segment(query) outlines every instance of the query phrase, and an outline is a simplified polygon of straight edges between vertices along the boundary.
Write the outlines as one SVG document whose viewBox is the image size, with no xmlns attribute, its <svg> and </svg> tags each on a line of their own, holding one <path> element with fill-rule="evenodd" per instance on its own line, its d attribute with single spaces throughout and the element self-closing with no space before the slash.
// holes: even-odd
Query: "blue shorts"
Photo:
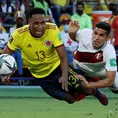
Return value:
<svg viewBox="0 0 118 118">
<path fill-rule="evenodd" d="M 63 90 L 61 85 L 58 80 L 59 80 L 59 79 L 62 75 L 61 68 L 59 65 L 50 75 L 44 78 L 35 78 L 34 80 L 34 84 L 36 85 L 40 85 L 43 90 L 49 95 L 59 100 L 65 100 L 67 92 L 64 90 Z M 77 72 L 76 70 L 71 67 L 69 68 L 68 81 L 68 86 L 69 92 L 72 96 L 75 92 L 76 91 L 81 90 L 77 88 L 79 88 L 80 87 L 81 89 L 81 85 L 79 84 L 81 84 L 80 80 L 77 79 L 73 76 L 78 73 L 79 74 L 82 72 Z"/>
</svg>

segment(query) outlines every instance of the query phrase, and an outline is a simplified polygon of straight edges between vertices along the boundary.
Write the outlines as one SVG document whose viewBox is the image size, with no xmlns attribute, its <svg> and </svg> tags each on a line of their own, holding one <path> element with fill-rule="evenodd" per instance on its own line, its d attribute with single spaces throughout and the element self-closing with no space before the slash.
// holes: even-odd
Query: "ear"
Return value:
<svg viewBox="0 0 118 118">
<path fill-rule="evenodd" d="M 111 40 L 111 35 L 108 35 L 107 40 Z"/>
</svg>

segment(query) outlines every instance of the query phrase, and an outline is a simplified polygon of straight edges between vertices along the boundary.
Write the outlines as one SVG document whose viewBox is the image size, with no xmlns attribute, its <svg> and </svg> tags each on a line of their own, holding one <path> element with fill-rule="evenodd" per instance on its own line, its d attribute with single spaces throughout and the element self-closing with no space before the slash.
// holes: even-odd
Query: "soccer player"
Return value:
<svg viewBox="0 0 118 118">
<path fill-rule="evenodd" d="M 81 91 L 80 81 L 74 77 L 75 71 L 74 73 L 72 69 L 69 69 L 69 74 L 68 73 L 68 62 L 66 52 L 63 44 L 61 40 L 60 39 L 59 31 L 56 25 L 52 23 L 48 23 L 46 22 L 45 13 L 43 9 L 39 8 L 35 8 L 31 10 L 29 20 L 29 25 L 26 25 L 14 31 L 6 47 L 4 48 L 3 53 L 5 53 L 12 54 L 17 48 L 21 48 L 23 58 L 29 70 L 33 76 L 34 78 L 34 82 L 38 85 L 40 85 L 47 94 L 59 100 L 64 100 L 69 103 L 74 103 L 77 99 L 79 100 L 85 97 L 86 94 L 91 94 L 98 98 L 98 99 L 103 105 L 107 105 L 108 104 L 108 100 L 106 96 L 100 91 L 96 89 L 92 90 L 91 88 L 89 91 L 85 91 L 84 95 L 82 96 L 78 96 Z M 1 77 L 3 82 L 7 82 L 9 78 L 5 77 Z M 69 79 L 68 80 L 68 75 L 69 75 Z M 79 90 L 76 88 L 80 88 Z"/>
<path fill-rule="evenodd" d="M 74 54 L 74 67 L 77 69 L 81 70 L 83 73 L 83 75 L 77 75 L 75 76 L 81 80 L 84 87 L 87 88 L 100 88 L 109 87 L 113 89 L 114 87 L 114 91 L 117 91 L 118 89 L 118 77 L 116 73 L 117 69 L 116 60 L 116 55 L 115 50 L 112 44 L 111 45 L 108 41 L 110 37 L 111 28 L 109 24 L 105 22 L 100 22 L 96 24 L 96 29 L 95 27 L 94 31 L 89 29 L 79 30 L 79 23 L 76 21 L 74 21 L 69 24 L 69 34 L 71 38 L 72 39 L 79 42 L 79 46 L 77 51 Z"/>
</svg>

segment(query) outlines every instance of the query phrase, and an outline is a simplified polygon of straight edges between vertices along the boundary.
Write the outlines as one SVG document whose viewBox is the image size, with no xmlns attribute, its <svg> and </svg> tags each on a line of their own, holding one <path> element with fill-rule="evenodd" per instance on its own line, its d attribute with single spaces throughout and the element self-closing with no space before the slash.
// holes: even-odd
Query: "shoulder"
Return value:
<svg viewBox="0 0 118 118">
<path fill-rule="evenodd" d="M 115 49 L 113 45 L 111 43 L 107 42 L 106 46 L 107 50 L 108 48 L 116 50 Z"/>
<path fill-rule="evenodd" d="M 92 18 L 90 16 L 85 13 L 84 12 L 83 16 L 88 18 Z"/>
<path fill-rule="evenodd" d="M 92 33 L 93 31 L 93 30 L 89 28 L 86 28 L 81 30 L 83 32 L 87 32 Z"/>
<path fill-rule="evenodd" d="M 86 28 L 85 29 L 79 30 L 77 32 L 78 36 L 79 35 L 87 36 L 92 35 L 93 31 L 92 29 Z"/>
<path fill-rule="evenodd" d="M 25 33 L 25 32 L 29 31 L 29 25 L 26 25 L 20 28 L 16 29 L 16 32 L 19 34 Z"/>
<path fill-rule="evenodd" d="M 78 17 L 78 14 L 76 13 L 72 15 L 71 18 Z"/>
<path fill-rule="evenodd" d="M 91 39 L 93 31 L 94 30 L 92 30 L 88 28 L 82 30 L 78 30 L 76 34 L 76 38 L 78 41 L 83 40 L 84 41 L 90 39 Z"/>
<path fill-rule="evenodd" d="M 56 24 L 52 23 L 46 23 L 46 29 L 50 30 L 53 29 L 51 30 L 56 30 L 57 28 Z"/>
<path fill-rule="evenodd" d="M 109 54 L 107 55 L 114 53 L 115 53 L 115 49 L 113 45 L 109 43 L 107 43 L 104 49 L 105 52 Z"/>
</svg>

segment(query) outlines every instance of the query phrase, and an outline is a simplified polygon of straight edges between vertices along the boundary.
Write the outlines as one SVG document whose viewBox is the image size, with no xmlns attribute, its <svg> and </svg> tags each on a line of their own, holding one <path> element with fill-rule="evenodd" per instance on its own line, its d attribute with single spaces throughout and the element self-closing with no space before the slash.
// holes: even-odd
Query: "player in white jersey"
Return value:
<svg viewBox="0 0 118 118">
<path fill-rule="evenodd" d="M 69 24 L 69 34 L 72 40 L 80 42 L 79 43 L 79 47 L 77 51 L 75 52 L 74 57 L 74 67 L 77 69 L 79 69 L 85 74 L 81 75 L 77 75 L 75 76 L 81 80 L 84 87 L 87 88 L 99 88 L 110 87 L 115 88 L 114 90 L 115 92 L 118 88 L 118 80 L 116 72 L 117 72 L 116 57 L 115 49 L 114 48 L 112 44 L 108 43 L 109 37 L 110 39 L 110 34 L 111 28 L 109 24 L 105 22 L 100 22 L 96 24 L 96 28 L 93 31 L 89 29 L 79 30 L 79 25 L 77 21 L 74 21 Z"/>
</svg>

